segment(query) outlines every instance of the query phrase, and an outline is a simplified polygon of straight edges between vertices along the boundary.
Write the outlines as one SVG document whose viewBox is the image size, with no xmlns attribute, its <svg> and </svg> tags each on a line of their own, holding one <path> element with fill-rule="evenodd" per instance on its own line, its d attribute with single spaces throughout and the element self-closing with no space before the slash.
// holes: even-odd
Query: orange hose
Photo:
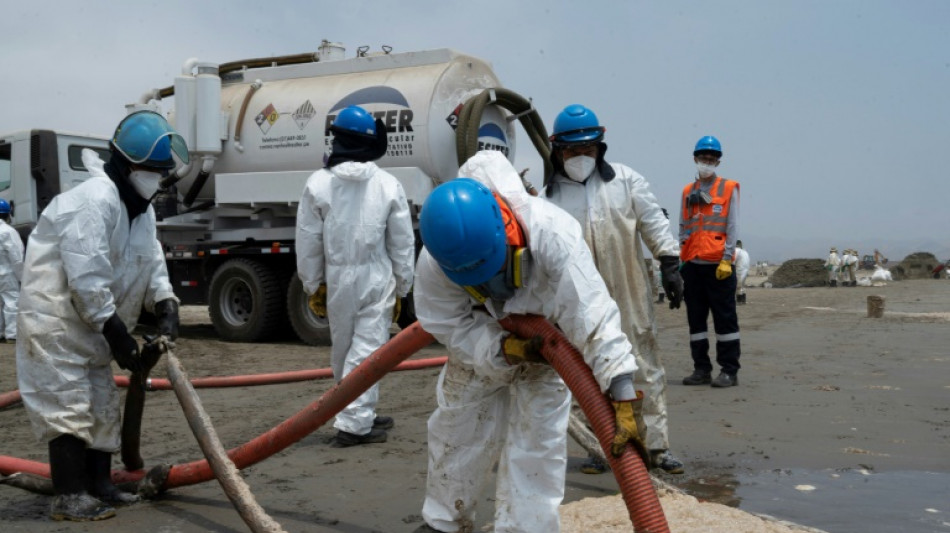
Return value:
<svg viewBox="0 0 950 533">
<path fill-rule="evenodd" d="M 576 398 L 585 414 L 591 422 L 599 442 L 606 455 L 619 485 L 635 531 L 639 533 L 669 533 L 669 526 L 648 472 L 634 447 L 628 443 L 623 454 L 618 458 L 613 456 L 610 450 L 615 431 L 614 410 L 606 395 L 602 393 L 590 369 L 579 352 L 563 335 L 560 331 L 542 317 L 534 315 L 511 315 L 499 322 L 505 329 L 523 338 L 539 336 L 545 339 L 542 354 L 560 375 Z"/>
</svg>

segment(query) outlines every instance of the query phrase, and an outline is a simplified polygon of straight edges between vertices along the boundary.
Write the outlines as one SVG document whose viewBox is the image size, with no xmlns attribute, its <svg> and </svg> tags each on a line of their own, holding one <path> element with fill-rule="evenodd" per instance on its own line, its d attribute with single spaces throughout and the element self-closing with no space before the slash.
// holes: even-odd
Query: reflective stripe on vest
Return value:
<svg viewBox="0 0 950 533">
<path fill-rule="evenodd" d="M 681 219 L 684 224 L 685 241 L 681 243 L 681 260 L 684 262 L 696 259 L 713 262 L 721 261 L 725 252 L 726 231 L 731 199 L 734 190 L 738 188 L 738 183 L 717 176 L 709 192 L 712 200 L 709 204 L 687 206 L 687 199 L 691 192 L 699 188 L 698 180 L 683 189 L 681 204 L 682 206 Z"/>
</svg>

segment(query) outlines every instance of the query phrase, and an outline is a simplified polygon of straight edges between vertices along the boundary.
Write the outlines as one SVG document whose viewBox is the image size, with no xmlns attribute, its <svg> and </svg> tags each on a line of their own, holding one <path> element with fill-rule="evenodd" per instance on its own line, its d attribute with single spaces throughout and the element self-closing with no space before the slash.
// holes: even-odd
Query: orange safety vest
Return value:
<svg viewBox="0 0 950 533">
<path fill-rule="evenodd" d="M 684 224 L 686 239 L 681 244 L 680 258 L 684 262 L 696 259 L 712 262 L 722 261 L 725 249 L 727 220 L 733 191 L 739 188 L 739 183 L 717 176 L 709 191 L 713 201 L 704 205 L 694 204 L 687 207 L 687 198 L 691 192 L 699 188 L 699 180 L 683 188 L 681 204 L 682 208 L 681 220 Z"/>
<path fill-rule="evenodd" d="M 492 192 L 499 206 L 502 214 L 503 221 L 505 228 L 507 245 L 517 247 L 525 247 L 525 238 L 518 222 L 507 203 L 498 193 Z"/>
</svg>

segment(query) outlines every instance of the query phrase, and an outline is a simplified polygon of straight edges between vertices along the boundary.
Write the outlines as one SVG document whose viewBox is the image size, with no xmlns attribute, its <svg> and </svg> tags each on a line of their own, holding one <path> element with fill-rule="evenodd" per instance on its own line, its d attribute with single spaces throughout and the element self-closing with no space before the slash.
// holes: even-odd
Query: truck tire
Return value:
<svg viewBox="0 0 950 533">
<path fill-rule="evenodd" d="M 291 279 L 287 291 L 287 314 L 294 331 L 300 339 L 307 344 L 317 346 L 327 346 L 331 344 L 329 324 L 326 318 L 319 318 L 311 311 L 308 305 L 308 297 L 296 272 Z"/>
<path fill-rule="evenodd" d="M 219 266 L 212 278 L 209 297 L 209 310 L 214 328 L 223 340 L 239 342 L 254 342 L 267 339 L 279 330 L 279 325 L 283 318 L 283 301 L 284 293 L 277 275 L 273 270 L 258 262 L 244 259 L 232 259 Z"/>
</svg>

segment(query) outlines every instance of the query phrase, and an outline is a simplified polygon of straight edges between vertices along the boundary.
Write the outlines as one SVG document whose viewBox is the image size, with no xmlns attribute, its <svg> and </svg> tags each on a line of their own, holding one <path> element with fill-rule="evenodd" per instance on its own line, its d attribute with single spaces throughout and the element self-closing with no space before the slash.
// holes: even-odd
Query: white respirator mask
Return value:
<svg viewBox="0 0 950 533">
<path fill-rule="evenodd" d="M 702 178 L 707 178 L 715 175 L 716 170 L 715 166 L 703 163 L 698 163 L 696 164 L 698 175 Z"/>
<path fill-rule="evenodd" d="M 155 194 L 159 188 L 162 175 L 158 172 L 138 170 L 134 170 L 129 175 L 129 181 L 136 191 L 143 199 L 150 200 Z"/>
<path fill-rule="evenodd" d="M 577 182 L 582 183 L 592 174 L 596 164 L 596 159 L 588 156 L 576 156 L 564 161 L 564 168 L 565 172 L 570 179 Z"/>
</svg>

